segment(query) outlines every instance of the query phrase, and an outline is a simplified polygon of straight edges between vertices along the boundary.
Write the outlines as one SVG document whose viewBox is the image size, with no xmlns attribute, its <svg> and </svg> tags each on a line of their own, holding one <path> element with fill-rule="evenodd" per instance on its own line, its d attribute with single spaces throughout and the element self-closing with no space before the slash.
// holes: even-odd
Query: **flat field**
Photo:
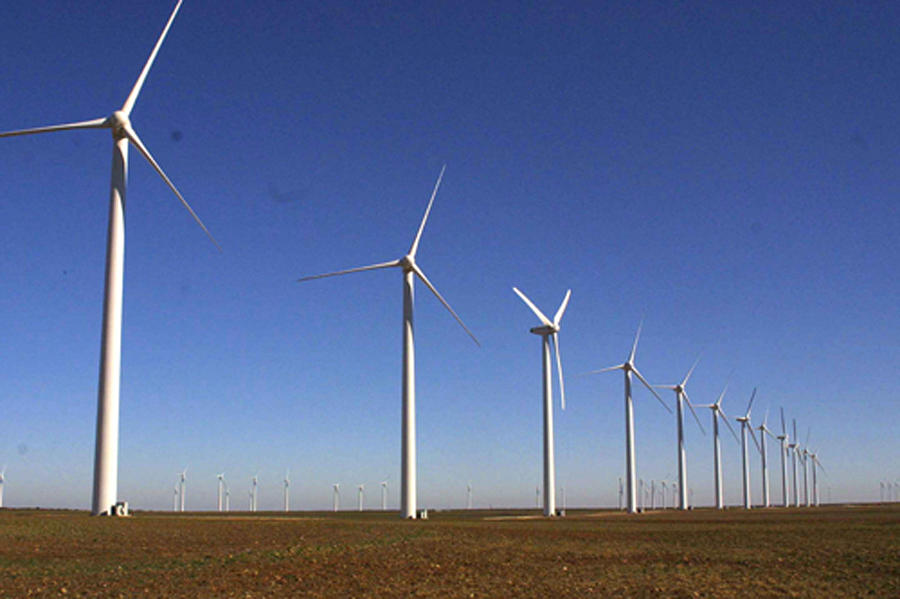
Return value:
<svg viewBox="0 0 900 599">
<path fill-rule="evenodd" d="M 340 513 L 172 514 L 144 512 L 127 519 L 92 518 L 83 512 L 36 510 L 0 510 L 0 597 L 54 596 L 149 597 L 398 597 L 569 597 L 598 596 L 737 597 L 839 597 L 862 596 L 900 597 L 900 504 L 881 506 L 834 506 L 806 509 L 664 511 L 633 516 L 607 511 L 570 511 L 566 518 L 545 520 L 528 511 L 432 512 L 429 521 L 404 522 L 393 513 Z"/>
</svg>

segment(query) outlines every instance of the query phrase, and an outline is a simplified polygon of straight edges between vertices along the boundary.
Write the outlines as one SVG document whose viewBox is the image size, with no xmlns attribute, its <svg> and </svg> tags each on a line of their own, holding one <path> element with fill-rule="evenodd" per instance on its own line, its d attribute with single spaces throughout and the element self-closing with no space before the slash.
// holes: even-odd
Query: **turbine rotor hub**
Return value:
<svg viewBox="0 0 900 599">
<path fill-rule="evenodd" d="M 407 254 L 402 258 L 400 260 L 400 265 L 404 271 L 414 270 L 415 263 L 414 259 L 411 255 Z"/>
<path fill-rule="evenodd" d="M 128 115 L 124 111 L 120 110 L 114 112 L 107 120 L 107 122 L 113 131 L 113 135 L 117 138 L 124 137 L 126 129 L 130 126 L 130 120 Z"/>
</svg>

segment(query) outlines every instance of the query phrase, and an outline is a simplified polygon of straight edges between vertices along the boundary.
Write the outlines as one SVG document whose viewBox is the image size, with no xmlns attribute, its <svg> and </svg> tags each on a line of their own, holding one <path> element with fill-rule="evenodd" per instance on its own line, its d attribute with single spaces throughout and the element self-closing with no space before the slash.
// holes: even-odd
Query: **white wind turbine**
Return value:
<svg viewBox="0 0 900 599">
<path fill-rule="evenodd" d="M 542 326 L 530 328 L 531 333 L 542 337 L 543 391 L 543 471 L 544 501 L 543 512 L 544 516 L 552 516 L 556 515 L 555 496 L 555 472 L 552 394 L 552 373 L 550 344 L 553 343 L 559 381 L 561 408 L 565 410 L 565 402 L 563 378 L 559 348 L 558 333 L 560 329 L 560 322 L 570 300 L 571 290 L 567 291 L 552 321 L 547 318 L 523 292 L 513 286 L 513 290 L 542 322 Z"/>
<path fill-rule="evenodd" d="M 808 427 L 808 433 L 802 451 L 798 448 L 803 468 L 804 499 L 805 508 L 811 506 L 808 470 L 808 458 L 809 454 L 808 449 L 808 443 L 810 434 L 810 430 Z"/>
<path fill-rule="evenodd" d="M 340 502 L 340 498 L 339 483 L 334 483 L 333 486 L 333 511 L 336 512 L 339 510 Z"/>
<path fill-rule="evenodd" d="M 5 464 L 1 470 L 0 468 L 0 508 L 4 507 L 3 506 L 3 493 L 5 482 L 5 475 L 6 467 Z"/>
<path fill-rule="evenodd" d="M 797 461 L 799 450 L 799 446 L 796 428 L 796 420 L 793 418 L 793 443 L 788 444 L 788 448 L 791 452 L 792 462 L 792 487 L 794 503 L 795 507 L 800 507 L 799 486 L 797 467 Z"/>
<path fill-rule="evenodd" d="M 470 481 L 468 484 L 467 482 L 467 501 L 466 505 L 468 510 L 472 510 L 472 485 Z"/>
<path fill-rule="evenodd" d="M 813 503 L 817 508 L 819 505 L 819 499 L 817 477 L 817 468 L 822 469 L 823 473 L 825 472 L 824 468 L 818 458 L 817 453 L 813 452 L 809 452 L 809 457 L 812 461 L 813 496 Z"/>
<path fill-rule="evenodd" d="M 723 486 L 721 460 L 721 452 L 718 423 L 720 418 L 725 423 L 735 438 L 739 442 L 737 435 L 728 421 L 726 416 L 721 406 L 722 401 L 727 391 L 728 385 L 726 385 L 716 402 L 711 404 L 697 407 L 706 407 L 712 409 L 714 448 L 714 485 L 716 509 L 724 509 Z"/>
<path fill-rule="evenodd" d="M 618 510 L 623 510 L 623 495 L 624 491 L 623 482 L 621 476 L 618 479 Z"/>
<path fill-rule="evenodd" d="M 789 489 L 788 482 L 787 461 L 789 449 L 789 439 L 786 430 L 786 425 L 783 408 L 781 406 L 780 411 L 782 430 L 782 434 L 775 438 L 780 441 L 781 467 L 783 498 L 783 507 L 788 508 L 790 505 Z"/>
<path fill-rule="evenodd" d="M 283 497 L 284 511 L 287 512 L 289 511 L 290 500 L 289 493 L 290 487 L 289 470 L 287 470 L 283 482 Z"/>
<path fill-rule="evenodd" d="M 767 508 L 771 506 L 770 497 L 770 492 L 769 477 L 767 461 L 767 455 L 766 434 L 775 439 L 777 438 L 767 426 L 768 410 L 767 410 L 762 423 L 756 428 L 760 433 L 760 448 L 762 472 L 762 484 L 763 506 Z"/>
<path fill-rule="evenodd" d="M 358 491 L 358 511 L 362 512 L 364 508 L 365 488 L 364 484 L 357 485 Z"/>
<path fill-rule="evenodd" d="M 677 444 L 678 484 L 680 491 L 678 508 L 682 510 L 688 509 L 687 502 L 687 484 L 686 451 L 684 437 L 684 413 L 683 406 L 686 402 L 703 434 L 705 433 L 698 417 L 686 392 L 687 383 L 699 361 L 699 356 L 682 381 L 675 385 L 655 385 L 659 388 L 665 388 L 673 390 L 676 395 Z"/>
<path fill-rule="evenodd" d="M 177 479 L 174 486 L 173 505 L 173 512 L 177 512 L 178 510 L 179 487 L 179 482 L 178 484 Z"/>
<path fill-rule="evenodd" d="M 387 480 L 380 482 L 381 490 L 381 507 L 382 511 L 386 511 L 387 504 L 387 500 L 388 482 Z"/>
<path fill-rule="evenodd" d="M 224 511 L 229 513 L 230 509 L 230 491 L 226 483 L 223 479 L 224 487 L 225 498 L 224 507 Z"/>
<path fill-rule="evenodd" d="M 224 479 L 224 472 L 217 474 L 217 511 L 222 512 L 223 510 L 223 501 Z"/>
<path fill-rule="evenodd" d="M 744 509 L 751 509 L 752 505 L 751 497 L 750 476 L 749 450 L 747 438 L 748 432 L 757 447 L 758 451 L 763 452 L 753 432 L 751 421 L 751 414 L 752 404 L 755 398 L 758 388 L 754 388 L 749 401 L 745 416 L 735 418 L 741 425 L 742 467 L 743 495 L 743 499 Z"/>
<path fill-rule="evenodd" d="M 185 511 L 185 501 L 186 479 L 186 473 L 187 467 L 179 474 L 180 480 L 180 511 L 183 512 Z"/>
<path fill-rule="evenodd" d="M 219 247 L 205 226 L 144 145 L 131 125 L 130 115 L 152 64 L 181 5 L 179 0 L 130 93 L 121 108 L 108 117 L 65 124 L 0 133 L 0 137 L 4 137 L 80 129 L 111 129 L 114 144 L 112 167 L 101 350 L 92 506 L 92 515 L 111 515 L 117 499 L 119 407 L 124 250 L 124 218 L 129 144 L 133 144 L 162 178 L 210 239 Z"/>
<path fill-rule="evenodd" d="M 617 370 L 624 371 L 626 430 L 626 476 L 627 498 L 627 509 L 629 513 L 637 513 L 636 470 L 634 440 L 634 423 L 632 393 L 631 389 L 632 385 L 631 375 L 634 374 L 638 379 L 658 400 L 665 409 L 671 413 L 671 410 L 637 369 L 634 363 L 636 350 L 642 327 L 642 322 L 637 330 L 632 349 L 627 361 L 620 365 L 593 371 L 588 374 L 593 374 Z"/>
<path fill-rule="evenodd" d="M 250 492 L 251 500 L 251 511 L 256 513 L 258 505 L 258 474 L 252 477 L 251 482 L 251 488 Z"/>
<path fill-rule="evenodd" d="M 376 269 L 397 267 L 401 268 L 403 276 L 403 323 L 402 330 L 403 338 L 401 452 L 401 483 L 400 496 L 401 514 L 403 518 L 416 518 L 417 495 L 416 470 L 415 399 L 415 365 L 413 321 L 414 283 L 416 276 L 420 279 L 476 343 L 480 345 L 475 337 L 433 285 L 415 261 L 418 246 L 446 167 L 443 165 L 417 233 L 407 254 L 397 260 L 318 275 L 304 277 L 298 280 L 304 281 Z"/>
</svg>

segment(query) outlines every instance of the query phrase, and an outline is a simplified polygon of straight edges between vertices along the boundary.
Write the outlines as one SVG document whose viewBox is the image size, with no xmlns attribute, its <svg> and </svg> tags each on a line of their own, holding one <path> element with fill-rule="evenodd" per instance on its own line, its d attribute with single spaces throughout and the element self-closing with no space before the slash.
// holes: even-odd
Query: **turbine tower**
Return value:
<svg viewBox="0 0 900 599">
<path fill-rule="evenodd" d="M 381 490 L 381 507 L 382 511 L 386 511 L 387 507 L 387 495 L 388 481 L 387 480 L 380 482 Z"/>
<path fill-rule="evenodd" d="M 224 487 L 225 499 L 224 508 L 225 512 L 230 512 L 230 491 L 226 483 L 223 479 Z"/>
<path fill-rule="evenodd" d="M 697 407 L 706 407 L 712 410 L 714 448 L 714 485 L 716 509 L 724 509 L 724 500 L 722 483 L 721 450 L 719 435 L 719 428 L 718 423 L 720 419 L 724 422 L 738 442 L 740 442 L 733 428 L 728 421 L 726 416 L 721 406 L 722 401 L 727 391 L 728 385 L 726 385 L 716 402 L 711 404 Z"/>
<path fill-rule="evenodd" d="M 179 474 L 180 480 L 180 511 L 183 512 L 185 511 L 185 501 L 186 479 L 186 473 L 187 467 Z"/>
<path fill-rule="evenodd" d="M 470 481 L 468 484 L 467 482 L 467 501 L 466 505 L 468 510 L 472 510 L 472 485 Z"/>
<path fill-rule="evenodd" d="M 763 506 L 767 508 L 771 506 L 770 497 L 769 474 L 768 472 L 767 457 L 766 434 L 776 440 L 775 436 L 767 426 L 768 411 L 767 409 L 762 424 L 757 427 L 760 433 L 760 448 L 762 472 L 762 484 Z"/>
<path fill-rule="evenodd" d="M 810 434 L 810 430 L 808 427 L 808 433 L 802 451 L 798 449 L 800 456 L 803 468 L 804 499 L 805 507 L 810 507 L 811 505 L 808 471 L 808 458 L 809 454 L 808 449 L 808 443 Z"/>
<path fill-rule="evenodd" d="M 632 372 L 641 383 L 654 395 L 667 411 L 671 412 L 671 410 L 637 369 L 634 363 L 636 350 L 642 327 L 642 322 L 637 330 L 632 349 L 627 361 L 620 365 L 593 371 L 588 374 L 593 374 L 617 370 L 624 371 L 626 431 L 626 476 L 627 498 L 627 509 L 629 513 L 637 513 L 637 506 L 636 471 L 634 441 L 634 424 L 632 394 Z"/>
<path fill-rule="evenodd" d="M 618 510 L 623 510 L 623 495 L 624 491 L 623 482 L 621 476 L 618 479 Z"/>
<path fill-rule="evenodd" d="M 415 365 L 413 319 L 414 289 L 414 281 L 417 276 L 450 313 L 476 344 L 480 345 L 475 337 L 428 279 L 415 260 L 420 240 L 446 167 L 446 164 L 441 170 L 417 233 L 407 254 L 400 259 L 361 267 L 300 278 L 299 282 L 377 269 L 397 267 L 401 268 L 403 276 L 403 324 L 402 328 L 403 342 L 401 448 L 401 485 L 400 494 L 401 514 L 403 518 L 417 518 L 417 510 L 415 408 Z"/>
<path fill-rule="evenodd" d="M 678 508 L 682 510 L 688 509 L 687 486 L 686 451 L 684 437 L 684 413 L 683 406 L 686 402 L 703 434 L 705 433 L 698 417 L 686 392 L 687 383 L 699 361 L 699 356 L 682 381 L 675 385 L 655 385 L 659 388 L 665 388 L 673 390 L 676 395 L 677 446 L 678 481 L 679 497 Z"/>
<path fill-rule="evenodd" d="M 747 438 L 749 433 L 759 452 L 763 452 L 754 434 L 751 423 L 751 415 L 752 404 L 755 398 L 758 388 L 754 388 L 749 401 L 745 416 L 735 418 L 741 425 L 742 467 L 743 493 L 743 499 L 744 509 L 751 509 L 752 505 L 751 497 L 750 476 L 749 451 Z"/>
<path fill-rule="evenodd" d="M 789 439 L 786 430 L 786 425 L 784 415 L 783 406 L 780 410 L 782 429 L 782 434 L 776 438 L 780 441 L 781 465 L 783 500 L 783 507 L 790 507 L 790 502 L 788 482 L 787 461 L 789 450 Z"/>
<path fill-rule="evenodd" d="M 0 137 L 4 137 L 80 129 L 111 129 L 114 144 L 112 166 L 102 333 L 100 360 L 93 491 L 91 514 L 96 515 L 112 515 L 117 499 L 120 374 L 124 251 L 124 218 L 129 144 L 134 145 L 175 194 L 182 204 L 213 242 L 219 247 L 205 226 L 147 149 L 131 125 L 130 115 L 152 64 L 182 3 L 179 0 L 172 12 L 137 80 L 121 108 L 109 116 L 85 121 L 0 133 Z"/>
<path fill-rule="evenodd" d="M 5 464 L 1 470 L 0 468 L 0 508 L 4 507 L 3 506 L 3 493 L 5 481 L 5 473 L 6 467 Z"/>
<path fill-rule="evenodd" d="M 256 513 L 258 505 L 258 474 L 252 477 L 251 482 L 251 488 L 250 492 L 251 498 L 251 511 Z"/>
<path fill-rule="evenodd" d="M 552 399 L 552 373 L 550 344 L 553 344 L 559 381 L 561 408 L 565 410 L 565 402 L 563 378 L 559 348 L 558 333 L 560 329 L 560 322 L 570 300 L 571 290 L 567 291 L 552 321 L 545 316 L 526 295 L 514 286 L 514 291 L 541 321 L 542 326 L 530 328 L 531 333 L 542 337 L 543 391 L 543 474 L 544 497 L 543 514 L 548 517 L 556 515 L 555 496 L 555 467 Z"/>
<path fill-rule="evenodd" d="M 224 479 L 224 473 L 218 473 L 217 476 L 217 511 L 222 513 L 223 509 L 223 501 Z"/>
<path fill-rule="evenodd" d="M 813 463 L 812 477 L 813 479 L 813 502 L 816 507 L 819 507 L 819 499 L 817 477 L 817 467 L 821 469 L 824 474 L 824 468 L 818 458 L 817 453 L 813 452 L 809 454 L 809 456 Z"/>
<path fill-rule="evenodd" d="M 365 498 L 364 484 L 357 485 L 358 491 L 358 511 L 362 512 L 364 507 L 364 496 Z"/>
<path fill-rule="evenodd" d="M 289 511 L 290 500 L 289 493 L 290 485 L 289 474 L 289 470 L 287 470 L 283 482 L 283 497 L 284 511 L 287 512 Z"/>
<path fill-rule="evenodd" d="M 334 483 L 333 486 L 333 511 L 336 512 L 339 510 L 340 502 L 340 498 L 339 483 Z"/>
<path fill-rule="evenodd" d="M 795 507 L 800 507 L 797 465 L 797 458 L 799 450 L 799 445 L 797 441 L 796 420 L 793 418 L 793 443 L 788 444 L 788 449 L 791 450 L 792 466 L 792 490 Z"/>
<path fill-rule="evenodd" d="M 177 512 L 178 510 L 179 487 L 179 484 L 176 479 L 176 483 L 174 484 L 173 505 L 173 512 Z"/>
</svg>

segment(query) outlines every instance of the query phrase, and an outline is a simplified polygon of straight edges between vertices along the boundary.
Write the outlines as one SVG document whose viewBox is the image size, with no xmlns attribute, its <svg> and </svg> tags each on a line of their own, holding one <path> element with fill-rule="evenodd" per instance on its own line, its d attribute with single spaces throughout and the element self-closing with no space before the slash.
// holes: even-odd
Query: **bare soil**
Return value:
<svg viewBox="0 0 900 599">
<path fill-rule="evenodd" d="M 0 510 L 0 597 L 61 596 L 88 597 L 573 597 L 596 596 L 733 597 L 900 597 L 900 504 L 881 506 L 834 506 L 806 509 L 664 511 L 632 516 L 610 511 L 570 511 L 566 519 L 520 518 L 535 515 L 533 511 L 433 512 L 428 521 L 402 522 L 395 513 L 187 514 L 140 513 L 127 519 L 93 518 L 80 511 Z"/>
</svg>

